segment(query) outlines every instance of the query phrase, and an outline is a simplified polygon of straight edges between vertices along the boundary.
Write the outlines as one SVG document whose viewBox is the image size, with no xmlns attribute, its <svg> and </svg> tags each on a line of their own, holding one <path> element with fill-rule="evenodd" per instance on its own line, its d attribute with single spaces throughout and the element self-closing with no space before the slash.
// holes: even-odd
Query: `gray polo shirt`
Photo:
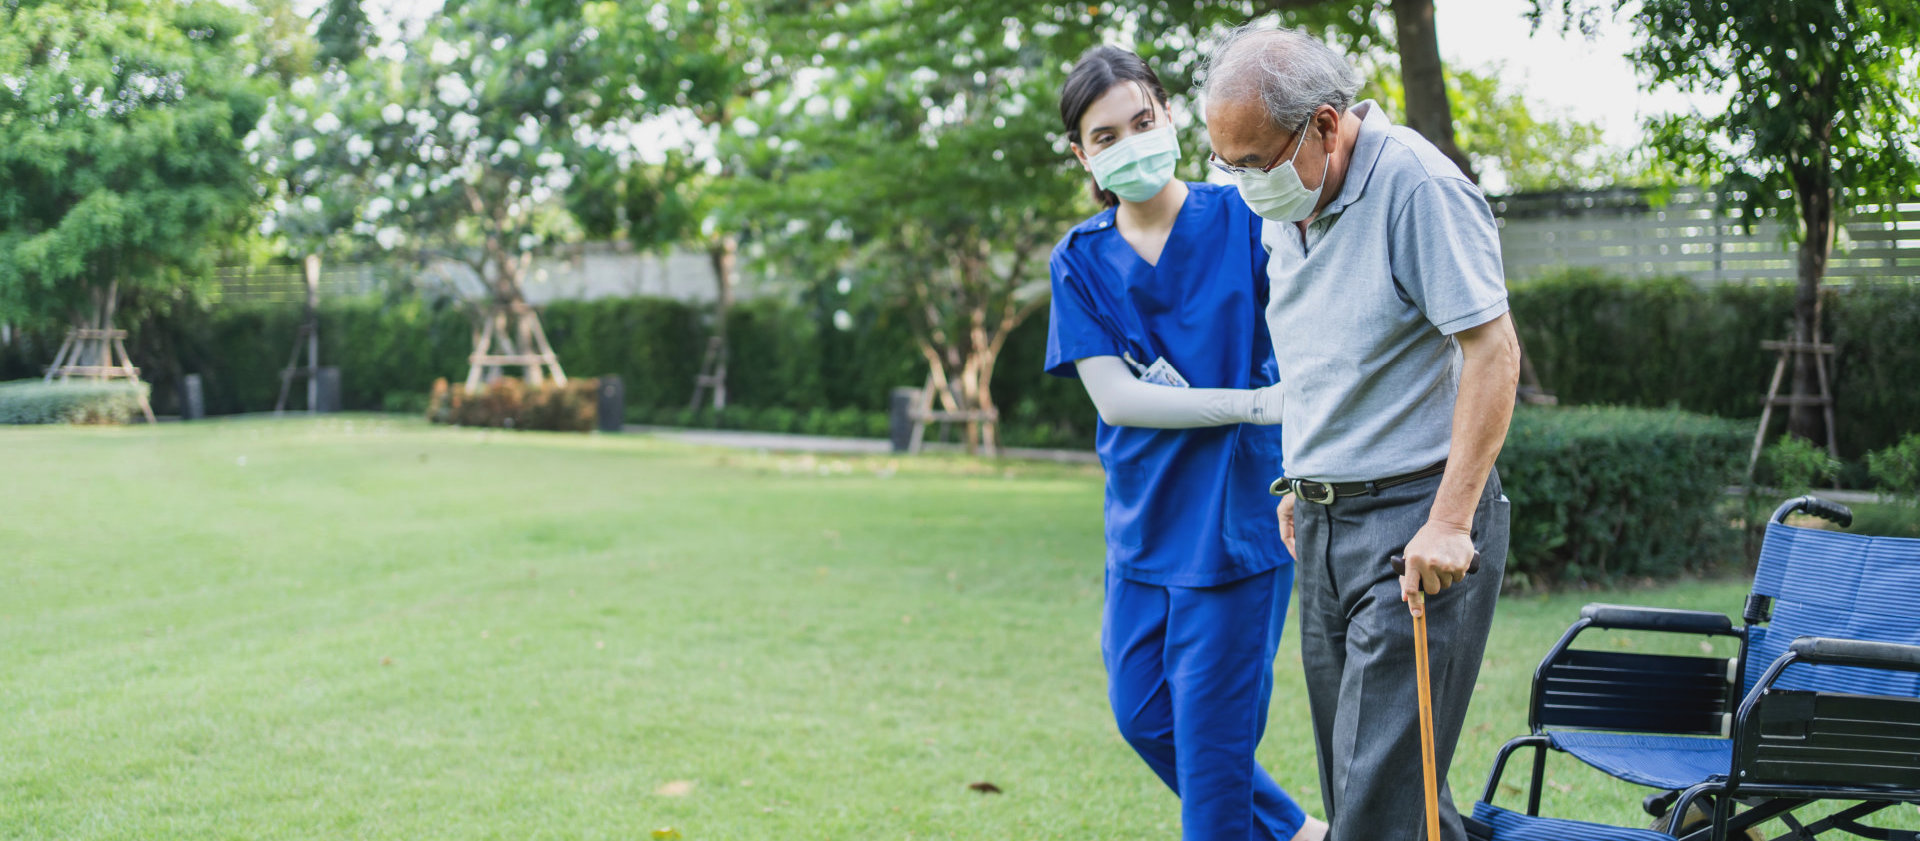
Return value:
<svg viewBox="0 0 1920 841">
<path fill-rule="evenodd" d="M 1462 359 L 1455 333 L 1490 322 L 1509 309 L 1495 223 L 1483 194 L 1435 147 L 1411 129 L 1394 125 L 1371 100 L 1353 106 L 1362 121 L 1342 190 L 1302 235 L 1297 225 L 1266 221 L 1261 240 L 1269 251 L 1270 297 L 1266 313 L 1287 398 L 1283 415 L 1284 464 L 1288 476 L 1325 481 L 1366 481 L 1407 473 L 1447 457 Z"/>
</svg>

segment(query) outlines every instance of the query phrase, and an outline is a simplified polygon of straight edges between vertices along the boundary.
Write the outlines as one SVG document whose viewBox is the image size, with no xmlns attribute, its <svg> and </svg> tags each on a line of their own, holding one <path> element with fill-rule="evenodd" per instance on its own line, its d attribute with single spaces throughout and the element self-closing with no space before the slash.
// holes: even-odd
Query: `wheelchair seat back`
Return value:
<svg viewBox="0 0 1920 841">
<path fill-rule="evenodd" d="M 1750 691 L 1766 667 L 1782 655 L 1798 636 L 1811 636 L 1920 645 L 1920 539 L 1869 536 L 1772 524 L 1768 525 L 1752 592 L 1771 601 L 1770 618 L 1762 625 L 1748 625 L 1742 691 Z M 1796 665 L 1775 682 L 1775 688 L 1876 695 L 1920 697 L 1920 674 L 1828 665 Z"/>
<path fill-rule="evenodd" d="M 1839 665 L 1795 662 L 1785 667 L 1761 695 L 1748 701 L 1753 707 L 1737 740 L 1734 761 L 1741 785 L 1838 786 L 1920 789 L 1920 673 Z M 1748 620 L 1764 619 L 1765 625 L 1750 625 L 1743 672 L 1746 689 L 1751 690 L 1797 638 L 1807 636 L 1920 645 L 1920 540 L 1857 535 L 1773 524 L 1768 527 L 1754 588 L 1761 609 Z"/>
</svg>

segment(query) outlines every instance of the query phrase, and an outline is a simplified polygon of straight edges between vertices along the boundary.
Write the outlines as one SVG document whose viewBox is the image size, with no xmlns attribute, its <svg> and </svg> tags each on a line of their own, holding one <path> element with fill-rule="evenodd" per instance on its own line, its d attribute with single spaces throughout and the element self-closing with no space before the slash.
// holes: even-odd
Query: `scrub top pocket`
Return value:
<svg viewBox="0 0 1920 841">
<path fill-rule="evenodd" d="M 1151 512 L 1153 478 L 1148 470 L 1136 463 L 1123 462 L 1109 466 L 1105 501 L 1105 536 L 1109 546 L 1138 550 L 1144 546 L 1144 525 Z"/>
</svg>

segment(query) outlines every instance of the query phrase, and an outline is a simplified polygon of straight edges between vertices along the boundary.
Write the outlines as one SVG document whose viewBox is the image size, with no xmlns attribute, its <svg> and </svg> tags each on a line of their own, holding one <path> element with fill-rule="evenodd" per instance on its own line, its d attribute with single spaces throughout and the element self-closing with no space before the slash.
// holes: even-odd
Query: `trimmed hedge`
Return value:
<svg viewBox="0 0 1920 841">
<path fill-rule="evenodd" d="M 852 330 L 833 327 L 834 303 L 763 298 L 740 303 L 730 312 L 729 427 L 800 432 L 857 427 L 882 436 L 885 428 L 873 422 L 825 421 L 826 416 L 847 410 L 884 416 L 891 388 L 921 385 L 926 370 L 903 313 L 874 308 L 854 310 Z M 662 298 L 611 298 L 588 301 L 557 301 L 543 308 L 541 320 L 566 370 L 576 378 L 618 374 L 624 383 L 630 421 L 669 424 L 686 407 L 711 327 L 711 308 Z M 323 301 L 320 314 L 321 360 L 342 369 L 342 407 L 354 411 L 424 412 L 433 378 L 463 379 L 472 336 L 466 315 L 456 308 L 411 296 Z M 271 410 L 301 315 L 298 306 L 238 304 L 176 313 L 130 328 L 129 347 L 151 385 L 156 412 L 178 413 L 178 384 L 185 373 L 200 373 L 210 415 Z M 1039 370 L 1047 325 L 1043 317 L 1029 319 L 1009 340 L 992 386 L 1005 418 L 1001 440 L 1012 446 L 1091 446 L 1095 412 L 1077 383 L 1047 376 Z M 58 348 L 60 334 L 25 334 L 0 349 L 0 376 L 36 376 Z M 692 415 L 694 425 L 720 425 L 723 421 Z M 304 390 L 296 388 L 291 403 L 302 406 Z"/>
<path fill-rule="evenodd" d="M 74 381 L 50 383 L 35 379 L 0 383 L 0 424 L 49 424 L 53 423 L 106 424 L 126 423 L 140 413 L 140 400 L 147 392 L 147 384 L 124 381 Z"/>
<path fill-rule="evenodd" d="M 1784 339 L 1789 333 L 1794 289 L 1791 283 L 1698 287 L 1681 278 L 1631 280 L 1588 269 L 1568 269 L 1514 285 L 1511 292 L 1516 325 L 1542 383 L 1565 403 L 1673 407 L 1723 417 L 1756 419 L 1777 356 L 1760 350 L 1760 341 Z M 1837 350 L 1835 365 L 1836 422 L 1843 456 L 1852 459 L 1894 443 L 1904 434 L 1920 430 L 1920 388 L 1915 388 L 1914 371 L 1920 371 L 1920 281 L 1831 287 L 1823 292 L 1826 329 Z"/>
<path fill-rule="evenodd" d="M 1518 328 L 1542 382 L 1566 404 L 1672 407 L 1724 417 L 1755 419 L 1774 361 L 1757 343 L 1786 336 L 1791 309 L 1791 284 L 1695 286 L 1681 279 L 1632 280 L 1571 268 L 1515 284 L 1511 294 Z M 783 410 L 801 418 L 843 410 L 883 413 L 892 387 L 921 385 L 926 371 L 901 310 L 853 307 L 843 297 L 820 291 L 793 301 L 766 297 L 741 303 L 730 314 L 729 406 L 745 410 Z M 658 424 L 656 413 L 684 409 L 711 329 L 711 307 L 664 299 L 632 298 L 556 302 L 543 309 L 543 322 L 567 371 L 581 378 L 615 373 L 624 379 L 630 417 Z M 1839 350 L 1836 366 L 1837 413 L 1843 456 L 1854 460 L 1920 430 L 1920 394 L 1911 372 L 1920 371 L 1920 285 L 1919 281 L 1829 289 L 1826 301 L 1828 331 Z M 183 309 L 130 329 L 132 354 L 152 384 L 156 411 L 176 413 L 181 374 L 201 373 L 209 413 L 270 410 L 301 314 L 295 306 L 224 305 L 208 310 Z M 341 367 L 344 409 L 421 412 L 434 377 L 462 378 L 472 333 L 464 313 L 411 295 L 402 298 L 323 301 L 320 323 L 323 361 Z M 1096 415 L 1079 384 L 1041 373 L 1047 323 L 1037 315 L 1008 337 L 992 387 L 1003 417 L 1002 441 L 1023 446 L 1090 446 Z M 0 378 L 38 376 L 59 345 L 60 334 L 22 334 L 0 349 Z M 743 428 L 824 428 L 773 412 L 770 420 L 746 416 Z M 834 312 L 851 306 L 852 330 L 835 329 Z M 1867 483 L 1865 468 L 1855 463 L 1846 481 Z"/>
<path fill-rule="evenodd" d="M 766 407 L 762 408 L 731 406 L 724 410 L 628 406 L 626 414 L 627 422 L 634 424 L 690 428 L 739 430 L 831 436 L 885 438 L 890 432 L 889 413 L 882 411 L 866 411 L 854 408 L 797 410 L 783 407 Z"/>
<path fill-rule="evenodd" d="M 1720 565 L 1741 557 L 1740 534 L 1724 511 L 1726 489 L 1742 469 L 1751 431 L 1745 424 L 1680 411 L 1619 408 L 1522 408 L 1517 411 L 1498 463 L 1504 489 L 1512 504 L 1512 543 L 1508 579 L 1517 587 L 1549 585 L 1566 580 L 1607 580 L 1644 577 L 1659 578 Z"/>
</svg>

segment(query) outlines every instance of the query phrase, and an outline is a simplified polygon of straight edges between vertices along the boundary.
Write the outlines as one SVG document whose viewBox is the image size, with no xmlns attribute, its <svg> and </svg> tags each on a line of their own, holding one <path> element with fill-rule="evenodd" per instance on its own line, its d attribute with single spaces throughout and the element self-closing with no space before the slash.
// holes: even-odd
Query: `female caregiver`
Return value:
<svg viewBox="0 0 1920 841">
<path fill-rule="evenodd" d="M 1097 448 L 1106 471 L 1106 598 L 1101 639 L 1113 709 L 1121 734 L 1180 799 L 1184 839 L 1321 839 L 1327 825 L 1308 817 L 1255 760 L 1272 689 L 1272 667 L 1291 591 L 1293 564 L 1277 536 L 1267 486 L 1282 473 L 1276 369 L 1262 311 L 1268 293 L 1260 222 L 1231 187 L 1173 179 L 1179 149 L 1164 90 L 1153 71 L 1131 52 L 1103 45 L 1082 56 L 1063 87 L 1060 112 L 1076 158 L 1091 172 L 1104 210 L 1072 229 L 1053 251 L 1047 371 L 1081 379 L 1099 413 Z"/>
</svg>

